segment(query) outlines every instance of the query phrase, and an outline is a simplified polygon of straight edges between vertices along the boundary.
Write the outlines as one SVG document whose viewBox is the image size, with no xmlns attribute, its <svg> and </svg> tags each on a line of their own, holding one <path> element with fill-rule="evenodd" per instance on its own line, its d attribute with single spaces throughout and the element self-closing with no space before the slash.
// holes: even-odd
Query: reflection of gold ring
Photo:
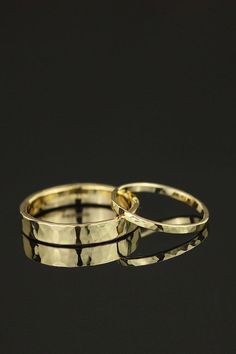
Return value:
<svg viewBox="0 0 236 354">
<path fill-rule="evenodd" d="M 151 183 L 132 183 L 130 184 L 123 185 L 115 189 L 112 194 L 112 206 L 118 215 L 123 215 L 128 221 L 137 225 L 144 228 L 167 233 L 182 234 L 190 233 L 195 232 L 202 230 L 208 221 L 209 217 L 209 212 L 205 205 L 197 199 L 191 195 L 185 192 L 172 187 L 159 184 Z M 201 219 L 199 221 L 188 224 L 174 224 L 164 223 L 160 221 L 150 220 L 140 216 L 129 210 L 123 206 L 120 202 L 122 197 L 128 196 L 130 192 L 138 193 L 139 192 L 144 192 L 155 193 L 167 196 L 180 201 L 194 208 L 199 214 Z"/>
<path fill-rule="evenodd" d="M 29 196 L 20 206 L 20 212 L 22 216 L 22 233 L 27 237 L 51 244 L 66 245 L 72 245 L 91 244 L 105 242 L 117 239 L 133 231 L 137 226 L 129 222 L 122 216 L 114 216 L 112 219 L 85 223 L 67 223 L 53 222 L 37 217 L 42 213 L 53 209 L 70 205 L 84 205 L 89 204 L 94 205 L 107 206 L 111 206 L 111 194 L 114 188 L 113 186 L 97 184 L 80 183 L 82 184 L 72 184 L 54 187 L 47 189 Z M 139 204 L 138 199 L 131 193 L 126 193 L 126 195 L 119 197 L 119 203 L 131 212 L 135 212 Z"/>
<path fill-rule="evenodd" d="M 122 254 L 128 256 L 135 251 L 141 232 L 140 228 L 136 227 L 136 229 L 128 235 L 114 242 L 105 243 L 94 246 L 69 247 L 61 246 L 56 247 L 45 243 L 41 243 L 35 240 L 29 238 L 23 235 L 23 245 L 26 256 L 31 259 L 45 265 L 63 267 L 70 267 L 91 266 L 108 263 L 119 260 L 120 258 L 119 252 L 122 252 Z"/>
<path fill-rule="evenodd" d="M 191 250 L 199 245 L 207 238 L 208 234 L 208 228 L 207 225 L 204 229 L 194 234 L 191 239 L 177 246 L 158 252 L 154 252 L 150 255 L 144 256 L 131 256 L 133 255 L 128 256 L 124 255 L 123 251 L 119 247 L 120 261 L 121 264 L 127 266 L 140 266 L 149 265 L 165 261 L 183 254 Z M 173 223 L 177 222 L 182 223 L 188 222 L 188 218 L 191 223 L 192 218 L 184 217 L 179 217 L 168 220 L 168 222 Z M 197 220 L 198 218 L 194 219 Z"/>
</svg>

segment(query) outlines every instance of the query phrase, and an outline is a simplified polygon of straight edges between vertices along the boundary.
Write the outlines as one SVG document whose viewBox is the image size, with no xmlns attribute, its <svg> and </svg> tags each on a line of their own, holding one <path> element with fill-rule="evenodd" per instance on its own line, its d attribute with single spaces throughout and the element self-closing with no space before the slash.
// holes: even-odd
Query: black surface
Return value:
<svg viewBox="0 0 236 354">
<path fill-rule="evenodd" d="M 2 55 L 5 59 L 1 68 L 3 85 L 1 125 L 1 263 L 1 353 L 40 354 L 94 353 L 231 354 L 236 351 L 235 338 L 235 213 L 235 149 L 235 7 L 232 2 L 186 1 L 177 4 L 173 1 L 93 2 L 54 3 L 22 1 L 17 3 L 17 8 L 2 12 Z M 24 256 L 21 243 L 18 205 L 25 196 L 42 188 L 68 182 L 87 181 L 114 184 L 140 180 L 166 183 L 186 190 L 204 200 L 211 212 L 210 236 L 204 244 L 190 253 L 174 260 L 150 267 L 126 268 L 117 264 L 79 269 L 55 269 L 31 262 Z"/>
</svg>

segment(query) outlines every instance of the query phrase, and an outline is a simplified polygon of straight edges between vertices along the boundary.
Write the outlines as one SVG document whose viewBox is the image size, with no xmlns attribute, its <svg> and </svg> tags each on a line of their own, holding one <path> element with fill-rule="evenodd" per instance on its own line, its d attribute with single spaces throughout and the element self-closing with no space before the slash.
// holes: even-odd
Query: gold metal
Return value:
<svg viewBox="0 0 236 354">
<path fill-rule="evenodd" d="M 47 244 L 43 244 L 38 241 L 29 238 L 23 235 L 23 244 L 25 255 L 30 259 L 45 265 L 61 267 L 72 267 L 91 266 L 104 264 L 115 261 L 120 260 L 120 252 L 124 255 L 128 256 L 135 251 L 141 232 L 140 228 L 136 227 L 136 230 L 132 232 L 121 240 L 114 242 L 105 243 L 94 246 L 68 247 L 61 246 L 57 247 Z"/>
<path fill-rule="evenodd" d="M 108 206 L 103 206 L 79 205 L 70 206 L 62 207 L 58 208 L 38 214 L 38 219 L 51 222 L 60 223 L 75 223 L 73 224 L 80 223 L 84 223 L 97 222 L 97 221 L 113 219 L 117 214 Z"/>
<path fill-rule="evenodd" d="M 116 212 L 120 216 L 124 216 L 126 220 L 140 227 L 156 231 L 175 234 L 183 234 L 197 232 L 202 230 L 206 225 L 209 219 L 209 214 L 208 210 L 204 204 L 200 201 L 191 195 L 181 190 L 168 186 L 160 184 L 152 183 L 141 182 L 139 183 L 132 183 L 121 186 L 115 189 L 112 193 L 112 207 Z M 194 208 L 199 214 L 201 219 L 199 221 L 188 224 L 179 224 L 164 223 L 164 222 L 147 219 L 136 214 L 136 213 L 129 210 L 121 204 L 122 197 L 128 197 L 131 192 L 134 193 L 144 192 L 155 193 L 167 196 L 180 201 Z"/>
<path fill-rule="evenodd" d="M 70 246 L 75 246 L 87 244 L 94 244 L 116 240 L 133 231 L 138 227 L 132 223 L 126 220 L 124 216 L 115 215 L 111 218 L 100 221 L 78 223 L 66 222 L 68 223 L 55 222 L 44 219 L 41 214 L 57 208 L 64 207 L 71 205 L 83 206 L 90 205 L 111 207 L 111 194 L 114 188 L 113 186 L 98 184 L 81 183 L 79 184 L 71 184 L 49 188 L 34 194 L 25 199 L 20 207 L 20 211 L 22 218 L 22 233 L 29 238 L 51 244 Z M 127 192 L 125 196 L 118 197 L 119 203 L 126 209 L 133 213 L 136 211 L 139 205 L 138 199 L 131 193 Z"/>
</svg>

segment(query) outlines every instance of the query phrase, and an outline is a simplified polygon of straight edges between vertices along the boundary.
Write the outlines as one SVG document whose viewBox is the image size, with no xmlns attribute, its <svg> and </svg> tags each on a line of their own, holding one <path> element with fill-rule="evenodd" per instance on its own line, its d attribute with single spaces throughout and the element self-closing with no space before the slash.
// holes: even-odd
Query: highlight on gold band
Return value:
<svg viewBox="0 0 236 354">
<path fill-rule="evenodd" d="M 61 267 L 73 267 L 92 266 L 104 264 L 120 260 L 120 251 L 123 255 L 128 256 L 136 250 L 141 230 L 137 228 L 124 238 L 119 239 L 117 242 L 110 242 L 99 244 L 95 246 L 67 247 L 64 246 L 56 247 L 52 245 L 34 240 L 22 235 L 23 245 L 25 255 L 30 259 L 45 265 Z"/>
</svg>

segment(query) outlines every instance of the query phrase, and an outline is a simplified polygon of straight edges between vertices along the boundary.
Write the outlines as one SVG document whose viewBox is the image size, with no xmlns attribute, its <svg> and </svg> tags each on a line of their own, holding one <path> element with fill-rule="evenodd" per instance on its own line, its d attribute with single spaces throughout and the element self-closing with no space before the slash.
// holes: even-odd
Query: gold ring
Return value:
<svg viewBox="0 0 236 354">
<path fill-rule="evenodd" d="M 114 186 L 99 184 L 79 183 L 81 184 L 71 184 L 49 188 L 31 195 L 23 201 L 20 207 L 20 211 L 22 218 L 22 233 L 27 237 L 51 244 L 75 246 L 86 244 L 95 244 L 115 240 L 133 231 L 137 226 L 125 219 L 123 215 L 116 215 L 111 219 L 93 222 L 81 223 L 69 223 L 53 222 L 37 217 L 43 212 L 70 205 L 84 205 L 89 204 L 101 206 L 111 206 L 111 196 Z M 126 195 L 118 198 L 121 205 L 132 213 L 136 211 L 139 205 L 139 201 L 133 194 L 128 192 Z"/>
<path fill-rule="evenodd" d="M 191 195 L 181 190 L 168 186 L 160 184 L 152 183 L 148 183 L 142 182 L 140 183 L 132 183 L 123 185 L 115 189 L 112 193 L 112 207 L 118 215 L 123 215 L 127 221 L 136 225 L 140 227 L 166 233 L 183 234 L 197 232 L 203 229 L 207 223 L 209 219 L 209 214 L 208 210 L 204 204 L 200 201 Z M 144 218 L 129 210 L 120 203 L 121 197 L 128 196 L 130 192 L 135 193 L 144 192 L 155 193 L 167 196 L 180 201 L 194 208 L 199 214 L 201 219 L 199 221 L 188 224 L 170 224 Z"/>
</svg>

